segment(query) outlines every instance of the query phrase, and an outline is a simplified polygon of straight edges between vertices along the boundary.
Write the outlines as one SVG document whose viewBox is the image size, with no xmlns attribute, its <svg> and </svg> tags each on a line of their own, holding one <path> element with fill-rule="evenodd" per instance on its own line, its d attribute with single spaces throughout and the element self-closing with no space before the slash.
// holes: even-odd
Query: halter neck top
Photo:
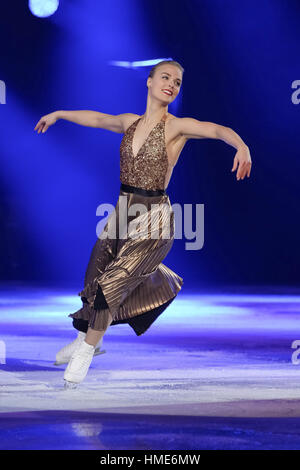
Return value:
<svg viewBox="0 0 300 470">
<path fill-rule="evenodd" d="M 169 165 L 165 141 L 165 127 L 166 115 L 164 115 L 160 121 L 153 127 L 142 145 L 136 155 L 133 154 L 133 140 L 136 127 L 141 118 L 138 118 L 126 131 L 123 136 L 120 146 L 120 181 L 125 184 L 149 190 L 165 189 L 165 181 Z"/>
</svg>

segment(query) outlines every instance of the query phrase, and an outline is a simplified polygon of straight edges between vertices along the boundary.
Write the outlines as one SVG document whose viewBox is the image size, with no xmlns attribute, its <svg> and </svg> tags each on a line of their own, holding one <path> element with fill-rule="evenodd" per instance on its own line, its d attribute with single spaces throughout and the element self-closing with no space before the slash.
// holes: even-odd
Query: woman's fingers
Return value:
<svg viewBox="0 0 300 470">
<path fill-rule="evenodd" d="M 237 174 L 236 176 L 238 181 L 242 176 L 243 172 L 243 163 L 239 162 L 238 171 L 237 170 Z"/>
<path fill-rule="evenodd" d="M 249 162 L 243 161 L 243 162 L 239 164 L 239 168 L 237 174 L 237 180 L 241 179 L 243 180 L 247 174 L 248 177 L 250 177 L 251 167 L 251 162 Z"/>
<path fill-rule="evenodd" d="M 35 130 L 36 130 L 38 134 L 42 132 L 43 134 L 46 131 L 49 126 L 47 128 L 46 123 L 46 121 L 41 119 L 36 125 L 34 129 Z"/>
<path fill-rule="evenodd" d="M 39 133 L 43 131 L 44 126 L 46 125 L 46 121 L 45 118 L 42 117 L 38 122 L 35 127 L 34 130 L 35 130 Z"/>
<path fill-rule="evenodd" d="M 34 130 L 39 131 L 41 124 L 40 120 L 36 125 L 34 129 Z"/>
<path fill-rule="evenodd" d="M 238 149 L 234 158 L 234 163 L 233 167 L 231 171 L 234 171 L 238 164 L 237 172 L 236 176 L 237 180 L 244 179 L 248 174 L 248 178 L 250 176 L 251 166 L 252 163 L 248 147 L 243 147 Z"/>
<path fill-rule="evenodd" d="M 241 179 L 242 173 L 242 164 L 239 160 L 239 163 L 238 170 L 236 176 L 237 180 Z"/>
<path fill-rule="evenodd" d="M 34 129 L 38 131 L 38 133 L 45 133 L 48 129 L 49 127 L 55 123 L 57 119 L 56 118 L 52 113 L 41 118 L 36 125 Z"/>
<path fill-rule="evenodd" d="M 235 171 L 237 166 L 238 160 L 235 156 L 234 161 L 234 163 L 231 171 Z"/>
<path fill-rule="evenodd" d="M 35 130 L 39 130 L 41 127 L 44 121 L 43 122 L 43 118 L 41 118 L 36 125 L 34 129 Z"/>
</svg>

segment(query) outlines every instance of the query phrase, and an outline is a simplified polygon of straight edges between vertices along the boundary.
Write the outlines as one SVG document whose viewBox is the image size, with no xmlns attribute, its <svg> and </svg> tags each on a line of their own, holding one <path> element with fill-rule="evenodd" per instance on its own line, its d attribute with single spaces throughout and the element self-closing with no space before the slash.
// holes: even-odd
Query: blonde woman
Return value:
<svg viewBox="0 0 300 470">
<path fill-rule="evenodd" d="M 168 106 L 175 100 L 181 89 L 184 69 L 177 61 L 160 61 L 151 69 L 147 82 L 148 91 L 146 109 L 142 116 L 132 113 L 111 115 L 96 111 L 83 110 L 75 111 L 57 111 L 41 117 L 35 128 L 38 133 L 43 133 L 60 118 L 85 126 L 106 129 L 123 135 L 120 147 L 120 191 L 113 217 L 109 218 L 103 232 L 94 245 L 86 272 L 83 289 L 79 294 L 83 303 L 81 308 L 70 316 L 73 320 L 73 325 L 78 331 L 77 338 L 57 353 L 56 363 L 69 363 L 64 374 L 65 388 L 75 388 L 86 376 L 94 355 L 100 352 L 97 345 L 102 343 L 103 335 L 109 326 L 121 323 L 128 323 L 137 335 L 143 334 L 176 297 L 183 284 L 183 279 L 162 263 L 174 243 L 174 215 L 169 197 L 166 191 L 175 165 L 187 140 L 205 138 L 220 139 L 236 149 L 232 170 L 237 170 L 237 181 L 250 176 L 251 160 L 248 146 L 231 128 L 190 118 L 178 118 L 168 112 Z M 123 220 L 122 232 L 118 229 L 114 237 L 101 238 L 104 233 L 113 232 L 115 221 L 121 221 L 121 206 L 127 210 L 125 224 Z M 128 215 L 136 203 L 145 210 L 137 215 Z M 159 224 L 159 229 L 153 237 L 150 214 Z M 139 237 L 134 236 L 139 225 Z"/>
</svg>

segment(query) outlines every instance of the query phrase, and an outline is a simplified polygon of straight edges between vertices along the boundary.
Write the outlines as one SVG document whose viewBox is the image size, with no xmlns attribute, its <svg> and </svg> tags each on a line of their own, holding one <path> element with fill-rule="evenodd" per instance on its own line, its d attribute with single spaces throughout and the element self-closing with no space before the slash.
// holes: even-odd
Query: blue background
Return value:
<svg viewBox="0 0 300 470">
<path fill-rule="evenodd" d="M 186 239 L 176 240 L 164 263 L 184 278 L 185 286 L 200 288 L 209 285 L 236 284 L 276 284 L 297 285 L 299 281 L 299 126 L 300 106 L 292 102 L 292 81 L 299 79 L 300 4 L 295 1 L 263 0 L 259 2 L 230 0 L 144 1 L 75 0 L 71 2 L 62 1 L 56 13 L 48 18 L 37 18 L 29 10 L 26 2 L 7 2 L 1 6 L 0 25 L 1 54 L 0 77 L 6 84 L 6 104 L 0 106 L 0 150 L 1 158 L 0 191 L 1 203 L 0 232 L 0 280 L 34 281 L 58 284 L 73 283 L 81 288 L 89 256 L 96 240 L 97 206 L 103 202 L 115 204 L 119 193 L 119 146 L 123 135 L 60 120 L 43 135 L 34 132 L 34 127 L 42 115 L 61 109 L 89 109 L 111 114 L 127 112 L 144 114 L 147 94 L 146 79 L 151 67 L 134 69 L 115 66 L 113 61 L 136 61 L 171 58 L 181 63 L 185 70 L 181 92 L 170 112 L 180 117 L 189 117 L 230 127 L 241 136 L 250 148 L 253 164 L 251 177 L 238 182 L 231 170 L 236 149 L 219 140 L 205 139 L 188 141 L 176 165 L 168 190 L 171 203 L 205 204 L 205 241 L 201 251 L 185 250 Z"/>
</svg>

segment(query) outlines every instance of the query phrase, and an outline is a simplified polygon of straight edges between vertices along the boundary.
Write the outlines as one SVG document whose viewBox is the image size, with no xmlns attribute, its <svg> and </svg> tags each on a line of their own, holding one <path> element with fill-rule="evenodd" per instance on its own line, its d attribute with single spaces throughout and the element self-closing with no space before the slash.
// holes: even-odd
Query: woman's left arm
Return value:
<svg viewBox="0 0 300 470">
<path fill-rule="evenodd" d="M 234 158 L 233 166 L 231 171 L 235 171 L 238 164 L 237 180 L 242 179 L 246 176 L 250 177 L 251 168 L 252 162 L 249 149 L 248 147 L 238 134 L 230 128 L 210 122 L 201 121 L 191 118 L 179 118 L 177 122 L 179 131 L 186 139 L 195 138 L 208 138 L 219 139 L 236 148 L 237 151 Z"/>
</svg>

